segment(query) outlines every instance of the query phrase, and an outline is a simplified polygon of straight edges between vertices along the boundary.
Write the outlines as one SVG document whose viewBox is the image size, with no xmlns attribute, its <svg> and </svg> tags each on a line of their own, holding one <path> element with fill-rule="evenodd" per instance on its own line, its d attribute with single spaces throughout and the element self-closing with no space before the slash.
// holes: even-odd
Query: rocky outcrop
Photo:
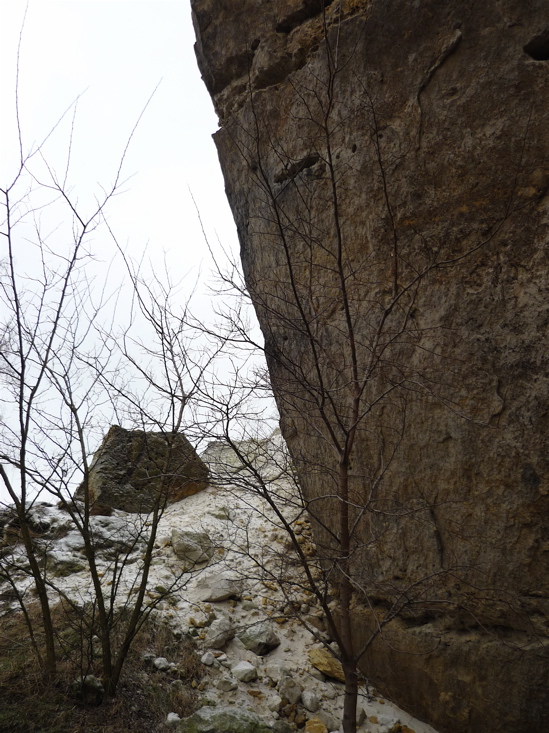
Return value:
<svg viewBox="0 0 549 733">
<path fill-rule="evenodd" d="M 261 324 L 283 429 L 307 497 L 316 501 L 318 546 L 325 542 L 322 523 L 336 530 L 337 507 L 331 499 L 341 459 L 336 444 L 349 438 L 355 404 L 360 404 L 350 467 L 353 505 L 364 508 L 354 554 L 357 586 L 368 591 L 369 607 L 362 607 L 357 593 L 356 634 L 361 639 L 400 602 L 398 615 L 364 657 L 363 668 L 382 690 L 443 731 L 455 733 L 477 730 L 529 732 L 542 730 L 549 716 L 549 548 L 547 530 L 549 487 L 547 378 L 549 174 L 549 9 L 543 0 L 450 0 L 341 0 L 234 1 L 229 8 L 209 0 L 193 0 L 199 65 L 221 121 L 215 138 L 240 239 L 244 272 Z"/>
<path fill-rule="evenodd" d="M 118 509 L 128 512 L 147 512 L 152 510 L 155 501 L 159 496 L 171 504 L 206 488 L 208 481 L 208 470 L 183 433 L 160 433 L 130 430 L 114 425 L 109 430 L 95 454 L 90 468 L 88 485 L 92 513 L 103 513 L 113 509 Z M 74 496 L 78 500 L 83 500 L 85 486 L 81 485 Z"/>
</svg>

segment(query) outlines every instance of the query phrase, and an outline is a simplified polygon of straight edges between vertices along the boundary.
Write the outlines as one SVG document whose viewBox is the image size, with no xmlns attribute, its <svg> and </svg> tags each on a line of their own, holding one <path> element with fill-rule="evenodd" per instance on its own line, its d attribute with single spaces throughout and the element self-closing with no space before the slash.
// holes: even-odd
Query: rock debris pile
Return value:
<svg viewBox="0 0 549 733">
<path fill-rule="evenodd" d="M 205 674 L 198 685 L 202 707 L 190 717 L 182 720 L 172 711 L 164 722 L 179 733 L 196 733 L 214 730 L 238 733 L 284 733 L 297 729 L 309 733 L 329 733 L 340 729 L 343 700 L 342 668 L 330 651 L 322 611 L 306 588 L 296 592 L 289 603 L 273 580 L 280 571 L 280 559 L 288 556 L 287 537 L 264 500 L 248 488 L 224 480 L 222 486 L 211 486 L 168 507 L 160 522 L 147 599 L 158 602 L 156 612 L 177 634 L 195 639 Z M 83 603 L 92 596 L 82 541 L 67 515 L 56 507 L 38 503 L 31 511 L 38 538 L 59 591 Z M 90 517 L 98 549 L 96 558 L 108 586 L 114 559 L 124 553 L 125 563 L 118 590 L 120 602 L 131 592 L 144 550 L 143 528 L 149 520 L 147 516 L 114 510 L 111 515 Z M 358 730 L 365 733 L 434 733 L 433 729 L 409 716 L 363 684 L 358 707 Z M 167 684 L 183 684 L 176 677 L 178 661 L 150 653 L 144 654 L 144 672 L 150 680 L 164 675 Z M 299 533 L 301 545 L 311 556 L 315 555 L 309 523 L 289 504 L 287 514 Z M 4 546 L 4 553 L 9 552 L 13 568 L 20 564 L 19 587 L 24 594 L 33 585 L 24 571 L 26 561 L 21 546 L 13 543 Z M 202 458 L 211 466 L 222 459 L 229 475 L 237 464 L 225 450 L 213 445 Z M 3 608 L 16 607 L 5 586 L 1 588 Z M 8 532 L 9 517 L 6 511 L 0 521 Z M 300 569 L 291 565 L 286 571 L 298 573 Z M 305 619 L 308 630 L 299 622 Z"/>
</svg>

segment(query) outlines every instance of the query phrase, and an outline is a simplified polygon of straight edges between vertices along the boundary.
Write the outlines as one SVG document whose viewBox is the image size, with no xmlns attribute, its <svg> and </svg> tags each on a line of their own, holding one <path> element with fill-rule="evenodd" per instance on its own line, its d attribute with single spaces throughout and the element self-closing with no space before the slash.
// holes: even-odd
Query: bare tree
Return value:
<svg viewBox="0 0 549 733">
<path fill-rule="evenodd" d="M 74 115 L 62 175 L 46 159 L 43 144 L 25 153 L 18 108 L 16 112 L 20 159 L 12 179 L 2 187 L 0 302 L 2 306 L 0 368 L 2 413 L 0 417 L 0 475 L 13 515 L 11 525 L 23 545 L 28 569 L 16 563 L 8 541 L 1 554 L 0 572 L 9 583 L 26 618 L 33 647 L 47 677 L 56 671 L 56 630 L 51 609 L 61 598 L 76 610 L 78 603 L 61 589 L 48 567 L 48 545 L 34 529 L 36 503 L 55 500 L 69 516 L 82 539 L 91 585 L 91 613 L 82 628 L 89 635 L 82 648 L 89 648 L 94 634 L 100 637 L 102 674 L 107 694 L 115 693 L 128 652 L 139 630 L 164 598 L 183 589 L 189 573 L 176 573 L 168 588 L 151 598 L 148 592 L 151 564 L 156 553 L 158 524 L 171 497 L 174 480 L 172 456 L 180 433 L 193 427 L 193 392 L 209 359 L 194 353 L 182 330 L 189 296 L 168 281 L 153 277 L 147 282 L 118 246 L 107 221 L 107 207 L 122 188 L 125 157 L 139 121 L 131 132 L 111 182 L 86 212 L 69 183 Z M 91 455 L 106 427 L 116 420 L 141 431 L 158 431 L 167 443 L 162 465 L 157 465 L 152 503 L 135 520 L 130 539 L 117 550 L 106 573 L 98 564 L 97 502 L 90 485 Z M 119 289 L 112 287 L 104 272 L 95 280 L 93 236 L 104 236 L 119 258 L 129 286 L 122 309 Z M 45 650 L 43 657 L 28 611 L 29 600 L 20 580 L 29 574 L 40 604 Z M 126 314 L 127 324 L 116 321 L 117 308 Z M 136 550 L 141 550 L 139 562 L 135 562 Z"/>
</svg>

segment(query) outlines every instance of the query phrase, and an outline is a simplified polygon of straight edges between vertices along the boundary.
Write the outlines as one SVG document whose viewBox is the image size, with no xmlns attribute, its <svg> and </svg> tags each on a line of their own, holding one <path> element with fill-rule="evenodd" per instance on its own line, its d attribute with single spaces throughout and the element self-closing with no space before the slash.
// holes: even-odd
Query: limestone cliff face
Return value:
<svg viewBox="0 0 549 733">
<path fill-rule="evenodd" d="M 336 449 L 351 435 L 351 502 L 363 509 L 353 547 L 357 585 L 368 590 L 368 610 L 357 591 L 356 634 L 365 639 L 373 621 L 398 606 L 400 612 L 364 657 L 363 668 L 388 695 L 444 731 L 540 731 L 549 719 L 549 452 L 548 372 L 549 280 L 549 7 L 545 0 L 342 0 L 323 3 L 319 0 L 193 0 L 199 64 L 222 124 L 215 138 L 239 234 L 245 275 L 262 326 L 283 429 L 308 498 L 316 498 L 319 542 L 328 541 L 321 523 L 337 532 L 335 495 L 341 455 Z"/>
</svg>

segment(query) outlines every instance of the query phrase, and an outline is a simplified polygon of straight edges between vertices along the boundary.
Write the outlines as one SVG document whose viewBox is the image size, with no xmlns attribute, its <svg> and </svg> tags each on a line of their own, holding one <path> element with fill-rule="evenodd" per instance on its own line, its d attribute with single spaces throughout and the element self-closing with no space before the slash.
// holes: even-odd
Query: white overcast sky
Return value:
<svg viewBox="0 0 549 733">
<path fill-rule="evenodd" d="M 125 166 L 125 174 L 134 176 L 110 208 L 109 220 L 119 238 L 136 257 L 146 244 L 151 258 L 161 265 L 164 251 L 175 273 L 209 271 L 208 255 L 190 192 L 194 197 L 212 244 L 218 238 L 226 248 L 236 249 L 236 231 L 226 199 L 212 134 L 217 128 L 217 118 L 197 67 L 193 47 L 194 40 L 189 0 L 30 0 L 21 47 L 19 89 L 23 142 L 27 149 L 42 140 L 73 100 L 80 95 L 71 163 L 71 183 L 81 202 L 92 196 L 98 184 L 108 185 L 113 179 L 125 142 L 153 89 L 161 82 L 133 138 Z M 12 174 L 16 145 L 14 91 L 17 44 L 26 4 L 19 0 L 0 0 L 0 186 L 4 186 Z M 59 169 L 65 164 L 69 125 L 64 125 L 44 150 L 49 162 Z"/>
<path fill-rule="evenodd" d="M 119 241 L 134 260 L 139 260 L 144 248 L 160 272 L 166 256 L 170 275 L 175 282 L 185 278 L 180 299 L 185 300 L 185 282 L 191 290 L 200 270 L 202 277 L 193 311 L 204 321 L 212 310 L 212 297 L 206 286 L 212 285 L 211 262 L 193 200 L 198 208 L 210 243 L 215 249 L 218 240 L 225 250 L 237 251 L 237 238 L 212 137 L 218 126 L 212 103 L 200 77 L 193 49 L 194 37 L 189 0 L 29 0 L 22 38 L 19 67 L 19 109 L 24 152 L 40 144 L 65 111 L 80 94 L 72 146 L 69 181 L 70 195 L 86 212 L 103 186 L 108 187 L 114 179 L 125 144 L 153 90 L 161 82 L 132 139 L 124 167 L 125 178 L 131 176 L 124 193 L 109 203 L 108 220 Z M 0 0 L 0 188 L 5 189 L 16 175 L 18 160 L 15 91 L 17 48 L 27 0 Z M 114 275 L 116 289 L 125 278 L 124 268 L 108 267 L 115 248 L 106 231 L 95 232 L 92 246 L 97 255 L 93 274 L 97 281 Z M 61 174 L 66 164 L 71 127 L 69 114 L 42 150 L 50 166 Z M 19 234 L 18 267 L 33 269 L 32 257 L 25 256 L 24 235 Z M 52 249 L 63 246 L 63 237 L 53 219 Z M 0 262 L 7 252 L 5 242 L 0 241 Z"/>
</svg>

